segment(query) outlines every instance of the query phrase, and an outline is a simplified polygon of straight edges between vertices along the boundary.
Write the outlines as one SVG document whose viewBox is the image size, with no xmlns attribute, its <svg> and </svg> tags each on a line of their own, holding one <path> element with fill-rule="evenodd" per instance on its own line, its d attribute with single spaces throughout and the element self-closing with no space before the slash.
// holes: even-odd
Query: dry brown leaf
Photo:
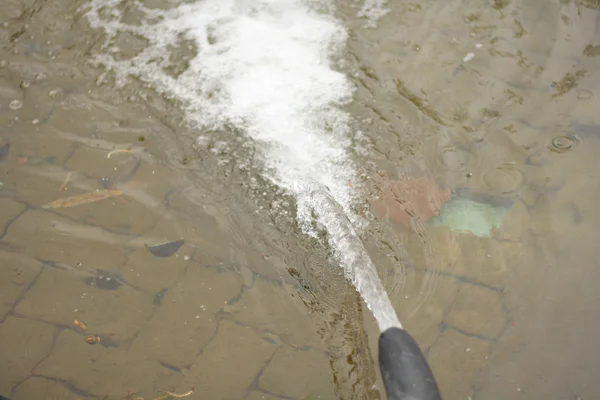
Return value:
<svg viewBox="0 0 600 400">
<path fill-rule="evenodd" d="M 73 321 L 76 326 L 83 330 L 87 330 L 87 325 L 82 321 L 75 319 Z"/>
<path fill-rule="evenodd" d="M 67 208 L 90 203 L 102 200 L 113 197 L 119 196 L 123 194 L 123 192 L 117 189 L 107 189 L 103 190 L 99 190 L 65 198 L 59 199 L 47 204 L 42 206 L 42 208 L 46 209 Z"/>
</svg>

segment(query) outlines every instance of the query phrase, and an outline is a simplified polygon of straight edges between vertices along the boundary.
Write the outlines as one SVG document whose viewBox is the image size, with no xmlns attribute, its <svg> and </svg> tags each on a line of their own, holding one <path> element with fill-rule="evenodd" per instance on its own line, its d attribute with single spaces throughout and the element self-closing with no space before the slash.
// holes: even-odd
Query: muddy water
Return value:
<svg viewBox="0 0 600 400">
<path fill-rule="evenodd" d="M 92 29 L 79 8 L 85 1 L 6 1 L 2 3 L 0 61 L 0 393 L 15 399 L 158 398 L 165 390 L 199 399 L 384 399 L 376 364 L 377 325 L 352 286 L 346 280 L 326 244 L 302 234 L 294 218 L 293 198 L 281 194 L 261 172 L 262 156 L 238 133 L 200 131 L 187 124 L 176 100 L 156 93 L 152 87 L 138 81 L 120 88 L 102 67 L 88 62 L 102 50 L 103 33 Z M 363 133 L 353 156 L 368 177 L 428 176 L 458 193 L 464 191 L 511 207 L 502 224 L 488 238 L 416 221 L 411 228 L 366 211 L 370 224 L 361 235 L 402 322 L 424 349 L 446 399 L 594 399 L 600 395 L 597 337 L 600 333 L 600 315 L 595 225 L 600 216 L 595 207 L 600 191 L 595 167 L 600 146 L 600 118 L 597 113 L 600 8 L 592 0 L 543 3 L 510 1 L 388 2 L 389 12 L 374 24 L 366 24 L 358 3 L 338 4 L 336 14 L 350 33 L 340 70 L 350 76 L 357 90 L 346 109 L 353 118 L 353 129 Z M 133 51 L 141 44 L 130 38 L 120 48 Z M 52 203 L 76 195 L 69 203 Z"/>
</svg>

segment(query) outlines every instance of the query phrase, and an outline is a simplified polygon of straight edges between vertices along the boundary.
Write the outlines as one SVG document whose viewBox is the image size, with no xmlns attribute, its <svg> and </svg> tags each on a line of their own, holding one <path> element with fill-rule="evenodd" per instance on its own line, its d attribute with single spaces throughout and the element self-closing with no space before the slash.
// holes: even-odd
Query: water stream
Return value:
<svg viewBox="0 0 600 400">
<path fill-rule="evenodd" d="M 296 202 L 297 221 L 304 233 L 317 238 L 318 225 L 325 227 L 330 245 L 347 278 L 352 281 L 375 316 L 381 329 L 400 325 L 375 268 L 355 230 L 366 225 L 354 210 L 360 198 L 357 173 L 349 149 L 357 137 L 350 126 L 351 117 L 342 107 L 352 100 L 353 88 L 348 78 L 337 70 L 340 55 L 344 49 L 347 33 L 343 25 L 332 16 L 333 2 L 309 2 L 301 0 L 271 1 L 208 0 L 163 10 L 151 8 L 134 1 L 134 7 L 125 9 L 120 1 L 92 0 L 87 6 L 87 15 L 93 27 L 106 32 L 105 52 L 96 56 L 95 61 L 113 73 L 119 86 L 135 78 L 145 81 L 158 91 L 178 101 L 186 111 L 190 125 L 197 129 L 216 131 L 221 135 L 234 131 L 254 142 L 264 157 L 264 175 L 292 195 Z M 369 1 L 359 12 L 372 22 L 385 14 L 380 1 Z M 169 68 L 182 61 L 171 56 L 172 50 L 183 46 L 191 52 L 181 73 L 174 75 Z M 144 40 L 144 46 L 126 56 L 127 51 L 117 44 L 124 34 Z"/>
</svg>

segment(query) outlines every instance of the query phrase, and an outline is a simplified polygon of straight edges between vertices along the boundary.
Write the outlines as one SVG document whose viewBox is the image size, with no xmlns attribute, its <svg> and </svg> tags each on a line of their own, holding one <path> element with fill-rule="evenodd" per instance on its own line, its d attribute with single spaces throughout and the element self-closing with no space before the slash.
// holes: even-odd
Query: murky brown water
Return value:
<svg viewBox="0 0 600 400">
<path fill-rule="evenodd" d="M 302 235 L 291 221 L 269 212 L 273 202 L 269 186 L 251 166 L 245 169 L 221 156 L 218 145 L 203 149 L 192 146 L 197 135 L 183 125 L 177 106 L 140 84 L 121 89 L 97 80 L 102 71 L 86 63 L 100 39 L 78 12 L 81 1 L 6 0 L 1 6 L 0 61 L 0 394 L 16 399 L 157 398 L 170 391 L 198 399 L 384 399 L 376 363 L 377 325 L 324 247 Z M 596 340 L 600 335 L 600 273 L 596 239 L 600 185 L 596 170 L 600 143 L 599 84 L 600 8 L 595 1 L 454 1 L 389 1 L 390 12 L 374 29 L 365 29 L 354 8 L 341 6 L 338 13 L 351 30 L 346 66 L 358 89 L 350 110 L 371 146 L 369 156 L 357 155 L 370 170 L 380 169 L 393 178 L 407 173 L 431 176 L 446 187 L 466 189 L 511 207 L 501 226 L 488 238 L 421 223 L 410 229 L 384 219 L 375 219 L 364 239 L 401 319 L 425 351 L 446 399 L 599 399 L 600 356 Z M 230 154 L 252 161 L 252 149 L 230 145 Z M 74 195 L 74 207 L 51 202 Z M 97 201 L 84 194 L 98 190 L 107 198 Z M 166 247 L 152 247 L 182 240 Z"/>
</svg>

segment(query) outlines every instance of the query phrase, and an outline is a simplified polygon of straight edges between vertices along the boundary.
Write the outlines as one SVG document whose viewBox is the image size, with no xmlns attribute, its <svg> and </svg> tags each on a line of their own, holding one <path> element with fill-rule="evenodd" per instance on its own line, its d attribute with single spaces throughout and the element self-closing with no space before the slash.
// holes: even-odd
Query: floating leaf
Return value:
<svg viewBox="0 0 600 400">
<path fill-rule="evenodd" d="M 46 209 L 67 208 L 77 206 L 82 204 L 86 204 L 122 195 L 123 193 L 122 191 L 115 189 L 107 189 L 103 190 L 99 190 L 65 198 L 56 200 L 52 202 L 42 206 L 42 208 Z"/>
<path fill-rule="evenodd" d="M 146 247 L 154 256 L 163 257 L 169 257 L 176 253 L 181 246 L 185 243 L 183 239 L 171 242 L 153 246 L 146 245 Z"/>
</svg>

